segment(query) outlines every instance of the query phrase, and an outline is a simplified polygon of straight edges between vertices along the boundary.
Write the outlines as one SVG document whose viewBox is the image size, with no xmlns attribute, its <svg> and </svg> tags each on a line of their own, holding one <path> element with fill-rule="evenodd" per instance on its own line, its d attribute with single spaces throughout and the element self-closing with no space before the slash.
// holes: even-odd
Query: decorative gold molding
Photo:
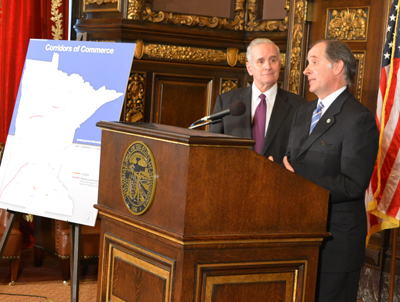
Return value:
<svg viewBox="0 0 400 302">
<path fill-rule="evenodd" d="M 301 74 L 300 70 L 301 50 L 301 46 L 303 38 L 304 23 L 305 11 L 305 6 L 306 4 L 304 0 L 297 0 L 295 4 L 294 11 L 294 16 L 293 35 L 291 43 L 292 43 L 291 47 L 289 81 L 289 91 L 294 93 L 298 93 L 299 87 L 300 76 Z"/>
<path fill-rule="evenodd" d="M 151 58 L 173 60 L 178 60 L 199 62 L 206 62 L 219 63 L 227 60 L 227 54 L 220 50 L 180 46 L 162 45 L 151 44 L 144 46 L 144 54 Z"/>
<path fill-rule="evenodd" d="M 83 12 L 112 12 L 119 11 L 120 9 L 120 0 L 82 0 L 83 2 Z"/>
<path fill-rule="evenodd" d="M 86 5 L 91 4 L 95 4 L 100 5 L 108 3 L 118 3 L 118 0 L 84 0 L 84 4 Z"/>
<path fill-rule="evenodd" d="M 131 73 L 128 82 L 127 96 L 126 103 L 126 108 L 125 113 L 126 111 L 125 121 L 130 122 L 142 122 L 143 120 L 144 105 L 145 85 L 145 77 L 146 77 L 145 73 Z"/>
<path fill-rule="evenodd" d="M 54 40 L 62 40 L 63 29 L 62 27 L 63 19 L 62 21 L 63 14 L 59 12 L 59 7 L 62 6 L 62 0 L 52 0 L 51 3 L 51 13 L 52 17 L 49 19 L 54 22 L 55 25 L 51 25 L 52 35 Z"/>
<path fill-rule="evenodd" d="M 176 24 L 190 26 L 208 27 L 211 28 L 223 29 L 244 30 L 245 0 L 236 0 L 235 5 L 234 18 L 232 19 L 214 17 L 210 17 L 191 15 L 184 15 L 165 12 L 154 12 L 152 9 L 152 1 L 145 1 L 145 7 L 143 11 L 143 20 L 155 23 L 161 23 Z M 135 16 L 130 17 L 128 14 L 128 20 Z"/>
<path fill-rule="evenodd" d="M 221 81 L 220 94 L 224 93 L 233 89 L 239 88 L 238 87 L 238 80 L 236 79 L 221 79 Z"/>
<path fill-rule="evenodd" d="M 199 48 L 175 45 L 151 44 L 145 45 L 143 40 L 137 40 L 134 54 L 135 58 L 139 60 L 143 58 L 143 54 L 149 58 L 186 61 L 214 63 L 222 63 L 227 62 L 232 67 L 236 66 L 237 63 L 245 65 L 247 61 L 246 52 L 239 52 L 239 49 L 235 48 L 228 48 L 225 54 L 225 51 L 214 49 Z M 286 53 L 280 53 L 282 66 L 285 67 L 286 57 Z"/>
<path fill-rule="evenodd" d="M 238 60 L 238 57 L 239 49 L 235 48 L 228 48 L 227 51 L 227 60 L 228 64 L 232 67 L 235 66 Z"/>
<path fill-rule="evenodd" d="M 327 9 L 327 26 L 325 36 L 328 40 L 330 38 L 332 39 L 354 41 L 363 41 L 363 42 L 367 40 L 369 13 L 369 7 L 353 7 L 355 8 L 337 9 Z"/>
<path fill-rule="evenodd" d="M 356 82 L 356 89 L 357 97 L 356 97 L 361 103 L 362 97 L 363 86 L 364 76 L 364 71 L 365 59 L 366 53 L 364 52 L 360 52 L 362 53 L 354 53 L 355 58 L 358 62 L 358 70 Z"/>
<path fill-rule="evenodd" d="M 266 21 L 258 22 L 255 21 L 257 16 L 258 6 L 258 0 L 248 0 L 248 21 L 245 27 L 246 32 L 247 31 L 287 31 L 288 29 L 288 15 L 283 21 L 279 20 L 270 20 Z M 288 3 L 285 7 L 287 11 L 289 7 Z"/>
<path fill-rule="evenodd" d="M 142 9 L 142 0 L 129 0 L 128 5 L 128 11 L 127 13 L 128 19 L 136 20 L 140 20 L 140 16 Z"/>
<path fill-rule="evenodd" d="M 135 58 L 140 60 L 142 58 L 144 50 L 144 42 L 140 39 L 136 41 L 135 49 L 134 54 L 134 56 Z"/>
</svg>

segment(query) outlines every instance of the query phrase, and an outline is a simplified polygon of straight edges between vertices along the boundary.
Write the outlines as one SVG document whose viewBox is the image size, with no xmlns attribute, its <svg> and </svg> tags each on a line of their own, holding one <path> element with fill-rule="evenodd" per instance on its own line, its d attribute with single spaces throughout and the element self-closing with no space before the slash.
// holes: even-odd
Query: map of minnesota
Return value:
<svg viewBox="0 0 400 302">
<path fill-rule="evenodd" d="M 50 212 L 65 215 L 72 215 L 74 207 L 73 188 L 80 187 L 79 195 L 85 199 L 85 191 L 97 191 L 98 171 L 98 165 L 100 154 L 100 148 L 88 146 L 83 147 L 73 143 L 75 131 L 103 105 L 121 97 L 123 93 L 108 89 L 104 86 L 96 90 L 81 75 L 74 73 L 69 75 L 58 69 L 60 57 L 58 53 L 54 53 L 51 62 L 26 59 L 24 72 L 20 87 L 21 95 L 15 122 L 15 134 L 8 137 L 3 162 L 6 166 L 2 171 L 3 180 L 0 195 L 0 202 L 12 204 L 24 208 L 23 212 L 35 214 Z"/>
</svg>

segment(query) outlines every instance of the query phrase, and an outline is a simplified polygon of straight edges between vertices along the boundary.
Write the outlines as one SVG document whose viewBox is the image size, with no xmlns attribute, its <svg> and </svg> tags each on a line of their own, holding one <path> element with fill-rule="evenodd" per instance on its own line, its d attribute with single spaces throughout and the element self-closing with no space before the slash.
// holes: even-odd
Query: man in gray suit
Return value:
<svg viewBox="0 0 400 302">
<path fill-rule="evenodd" d="M 266 157 L 272 156 L 276 162 L 281 163 L 286 151 L 290 128 L 293 118 L 295 112 L 300 105 L 306 103 L 306 100 L 295 94 L 285 91 L 278 87 L 277 83 L 281 66 L 280 55 L 279 49 L 275 43 L 268 39 L 254 39 L 247 48 L 247 60 L 246 65 L 248 73 L 253 77 L 253 84 L 249 87 L 231 90 L 218 96 L 214 109 L 214 113 L 227 109 L 233 102 L 242 101 L 246 106 L 246 110 L 244 114 L 240 116 L 227 116 L 223 118 L 221 123 L 211 125 L 210 131 L 216 133 L 221 133 L 229 135 L 254 139 L 254 117 L 261 100 L 260 96 L 265 99 L 265 106 L 263 114 L 265 119 L 260 129 L 261 135 L 261 140 L 256 140 L 255 151 Z"/>
<path fill-rule="evenodd" d="M 356 70 L 356 62 L 353 54 L 346 44 L 335 40 L 318 41 L 310 50 L 307 57 L 309 64 L 304 73 L 308 78 L 310 91 L 317 95 L 319 99 L 300 106 L 295 115 L 289 138 L 287 154 L 283 161 L 286 168 L 298 174 L 330 191 L 330 196 L 327 227 L 331 235 L 324 241 L 321 251 L 317 285 L 316 302 L 356 302 L 360 272 L 365 260 L 365 243 L 367 228 L 366 214 L 364 202 L 364 195 L 372 175 L 378 148 L 379 135 L 374 115 L 349 93 L 348 88 L 352 83 Z"/>
</svg>

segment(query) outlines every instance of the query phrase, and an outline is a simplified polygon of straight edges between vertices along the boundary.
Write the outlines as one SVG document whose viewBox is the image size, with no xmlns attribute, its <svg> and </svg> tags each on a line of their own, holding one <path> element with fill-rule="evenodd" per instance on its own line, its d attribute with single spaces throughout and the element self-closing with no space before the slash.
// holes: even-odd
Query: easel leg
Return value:
<svg viewBox="0 0 400 302">
<path fill-rule="evenodd" d="M 10 218 L 8 222 L 4 233 L 1 239 L 0 244 L 0 259 L 2 256 L 9 237 L 11 233 L 11 230 L 16 220 L 20 214 L 19 212 L 7 211 L 11 213 Z"/>
<path fill-rule="evenodd" d="M 395 282 L 396 268 L 396 264 L 397 244 L 398 232 L 399 228 L 396 228 L 391 230 L 392 240 L 391 260 L 390 278 L 389 289 L 389 302 L 393 302 L 394 290 Z"/>
<path fill-rule="evenodd" d="M 71 247 L 70 259 L 71 263 L 71 298 L 71 302 L 79 302 L 79 286 L 80 264 L 80 245 L 81 229 L 81 225 L 73 223 L 71 223 L 70 231 Z"/>
</svg>

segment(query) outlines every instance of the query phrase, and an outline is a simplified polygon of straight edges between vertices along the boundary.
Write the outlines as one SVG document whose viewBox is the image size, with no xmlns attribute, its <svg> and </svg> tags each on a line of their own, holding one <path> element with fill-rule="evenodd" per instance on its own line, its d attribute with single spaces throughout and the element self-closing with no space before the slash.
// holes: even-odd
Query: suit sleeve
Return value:
<svg viewBox="0 0 400 302">
<path fill-rule="evenodd" d="M 356 117 L 347 130 L 343 141 L 341 150 L 340 167 L 341 173 L 335 177 L 329 176 L 313 179 L 310 180 L 323 187 L 331 192 L 331 203 L 337 203 L 347 201 L 363 197 L 368 185 L 373 172 L 375 162 L 378 149 L 379 135 L 374 116 L 369 112 L 363 112 Z"/>
<path fill-rule="evenodd" d="M 215 133 L 219 133 L 224 134 L 224 129 L 223 120 L 222 122 L 210 125 L 210 130 L 208 131 Z M 219 95 L 216 100 L 216 101 L 213 112 L 214 113 L 218 112 L 223 110 L 222 99 L 220 95 Z"/>
</svg>

